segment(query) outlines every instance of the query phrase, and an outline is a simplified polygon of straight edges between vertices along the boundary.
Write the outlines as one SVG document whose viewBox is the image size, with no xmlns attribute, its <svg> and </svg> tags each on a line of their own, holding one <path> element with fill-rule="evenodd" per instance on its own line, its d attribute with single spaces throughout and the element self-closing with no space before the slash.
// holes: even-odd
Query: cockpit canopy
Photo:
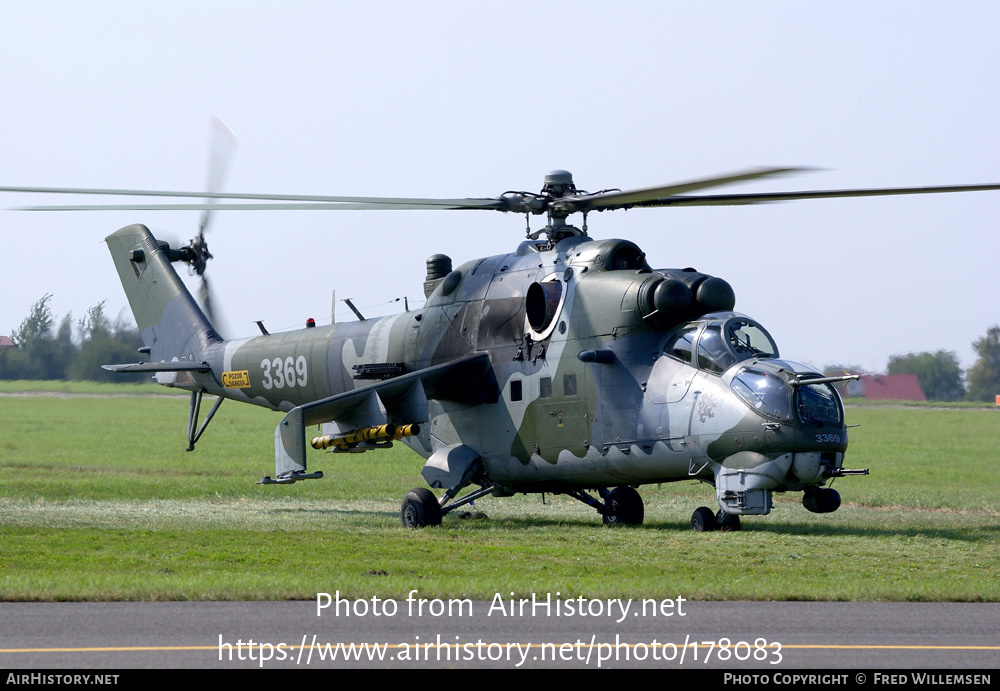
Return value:
<svg viewBox="0 0 1000 691">
<path fill-rule="evenodd" d="M 720 374 L 736 363 L 753 358 L 778 358 L 778 349 L 773 339 L 763 327 L 747 316 L 734 312 L 708 314 L 699 320 L 682 325 L 669 336 L 665 348 L 665 353 L 704 370 Z"/>
<path fill-rule="evenodd" d="M 802 424 L 838 425 L 843 423 L 843 407 L 838 392 L 829 382 L 809 383 L 812 378 L 822 378 L 810 367 L 796 362 L 774 359 L 761 362 L 754 362 L 741 366 L 733 376 L 730 385 L 734 392 L 748 405 L 766 417 L 782 421 L 792 419 L 794 413 Z"/>
<path fill-rule="evenodd" d="M 807 365 L 780 359 L 777 346 L 767 331 L 758 323 L 745 315 L 734 312 L 715 312 L 677 327 L 668 337 L 664 349 L 665 354 L 706 371 L 723 377 L 732 389 L 745 403 L 765 417 L 783 421 L 795 418 L 805 424 L 831 425 L 842 424 L 843 410 L 839 395 L 829 383 L 807 383 L 813 378 L 821 378 L 820 374 Z"/>
</svg>

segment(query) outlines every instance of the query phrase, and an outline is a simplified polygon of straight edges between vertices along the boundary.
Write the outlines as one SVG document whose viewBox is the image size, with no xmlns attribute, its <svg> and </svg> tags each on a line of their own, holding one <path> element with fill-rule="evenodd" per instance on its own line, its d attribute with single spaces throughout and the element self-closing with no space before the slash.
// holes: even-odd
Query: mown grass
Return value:
<svg viewBox="0 0 1000 691">
<path fill-rule="evenodd" d="M 326 479 L 287 486 L 261 486 L 254 481 L 273 472 L 273 430 L 281 414 L 226 402 L 194 452 L 184 452 L 187 400 L 175 397 L 122 396 L 103 398 L 17 396 L 0 398 L 0 600 L 312 599 L 319 590 L 349 597 L 403 597 L 414 588 L 427 597 L 492 597 L 494 593 L 584 595 L 588 597 L 683 597 L 696 599 L 921 600 L 1000 601 L 1000 515 L 996 499 L 1000 476 L 1000 413 L 994 410 L 850 408 L 849 421 L 863 425 L 851 431 L 850 467 L 871 467 L 872 475 L 835 481 L 846 503 L 835 515 L 813 515 L 802 509 L 797 495 L 778 495 L 771 516 L 745 518 L 742 533 L 694 534 L 687 526 L 692 509 L 715 504 L 711 488 L 693 483 L 641 487 L 647 518 L 642 528 L 606 530 L 594 511 L 566 497 L 521 496 L 478 501 L 471 518 L 446 517 L 443 527 L 413 532 L 399 525 L 398 504 L 407 490 L 422 485 L 422 459 L 402 447 L 360 455 L 311 454 L 310 469 L 323 469 Z"/>
<path fill-rule="evenodd" d="M 931 401 L 887 400 L 869 400 L 858 397 L 853 397 L 845 400 L 845 405 L 852 407 L 895 407 L 899 406 L 921 408 L 957 408 L 980 409 L 997 409 L 996 403 L 991 401 L 951 401 L 947 402 Z"/>
<path fill-rule="evenodd" d="M 66 380 L 1 380 L 0 385 L 0 393 L 6 394 L 27 393 L 54 393 L 77 394 L 110 395 L 141 395 L 145 394 L 175 396 L 186 396 L 190 394 L 182 390 L 169 388 L 153 383 L 122 383 Z"/>
</svg>

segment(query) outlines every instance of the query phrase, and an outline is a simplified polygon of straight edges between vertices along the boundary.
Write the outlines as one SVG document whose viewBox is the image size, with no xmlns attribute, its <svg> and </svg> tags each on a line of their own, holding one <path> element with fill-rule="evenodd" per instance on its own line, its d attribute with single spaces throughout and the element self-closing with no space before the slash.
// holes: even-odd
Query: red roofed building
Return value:
<svg viewBox="0 0 1000 691">
<path fill-rule="evenodd" d="M 896 375 L 863 375 L 859 381 L 848 383 L 847 394 L 851 396 L 863 397 L 869 400 L 884 400 L 925 401 L 926 397 L 920 385 L 916 374 L 900 374 Z"/>
<path fill-rule="evenodd" d="M 16 345 L 9 337 L 5 336 L 0 336 L 0 347 L 15 347 Z"/>
</svg>

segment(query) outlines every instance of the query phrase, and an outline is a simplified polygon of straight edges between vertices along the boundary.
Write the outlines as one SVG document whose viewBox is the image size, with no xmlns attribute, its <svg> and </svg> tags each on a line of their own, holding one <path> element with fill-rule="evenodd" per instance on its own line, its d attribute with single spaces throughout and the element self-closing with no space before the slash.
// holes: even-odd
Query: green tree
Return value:
<svg viewBox="0 0 1000 691">
<path fill-rule="evenodd" d="M 108 329 L 104 315 L 104 306 L 107 300 L 103 300 L 96 305 L 88 308 L 86 315 L 80 319 L 78 325 L 81 342 L 86 342 L 107 333 Z"/>
<path fill-rule="evenodd" d="M 40 340 L 50 338 L 54 318 L 48 303 L 52 299 L 52 294 L 46 294 L 33 305 L 30 313 L 21 324 L 19 328 L 11 335 L 11 339 L 20 347 L 28 348 Z"/>
<path fill-rule="evenodd" d="M 104 313 L 105 300 L 87 310 L 87 315 L 78 322 L 81 343 L 76 355 L 67 370 L 68 378 L 76 379 L 120 382 L 145 379 L 149 375 L 126 375 L 109 372 L 101 367 L 105 364 L 133 362 L 138 359 L 137 348 L 143 344 L 134 323 L 119 318 L 114 324 L 110 324 Z"/>
<path fill-rule="evenodd" d="M 77 347 L 72 338 L 72 314 L 67 314 L 61 321 L 54 338 L 51 342 L 51 355 L 49 361 L 49 374 L 50 378 L 64 379 L 69 365 L 77 352 Z"/>
<path fill-rule="evenodd" d="M 904 374 L 915 374 L 925 395 L 929 400 L 940 401 L 954 401 L 963 396 L 962 370 L 955 352 L 940 350 L 934 353 L 926 352 L 892 356 L 889 360 L 887 371 L 889 375 Z"/>
<path fill-rule="evenodd" d="M 1000 392 L 1000 325 L 990 327 L 985 335 L 973 343 L 973 347 L 979 356 L 977 361 L 968 372 L 968 386 L 967 399 L 972 400 L 992 401 Z"/>
<path fill-rule="evenodd" d="M 52 294 L 46 294 L 33 305 L 30 313 L 10 337 L 19 346 L 15 349 L 7 348 L 0 362 L 0 379 L 64 379 L 66 366 L 71 355 L 64 346 L 53 334 L 54 317 L 48 303 L 52 299 Z"/>
</svg>

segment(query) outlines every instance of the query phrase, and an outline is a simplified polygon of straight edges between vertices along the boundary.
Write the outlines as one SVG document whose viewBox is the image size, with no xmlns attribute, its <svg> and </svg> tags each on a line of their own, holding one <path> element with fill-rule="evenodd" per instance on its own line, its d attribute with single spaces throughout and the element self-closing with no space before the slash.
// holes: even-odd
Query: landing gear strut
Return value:
<svg viewBox="0 0 1000 691">
<path fill-rule="evenodd" d="M 204 390 L 198 390 L 191 393 L 189 409 L 189 415 L 187 437 L 189 445 L 186 451 L 193 451 L 197 442 L 211 421 L 224 399 L 221 395 L 218 397 L 206 418 L 202 422 L 198 427 L 198 420 L 202 398 Z"/>
</svg>

